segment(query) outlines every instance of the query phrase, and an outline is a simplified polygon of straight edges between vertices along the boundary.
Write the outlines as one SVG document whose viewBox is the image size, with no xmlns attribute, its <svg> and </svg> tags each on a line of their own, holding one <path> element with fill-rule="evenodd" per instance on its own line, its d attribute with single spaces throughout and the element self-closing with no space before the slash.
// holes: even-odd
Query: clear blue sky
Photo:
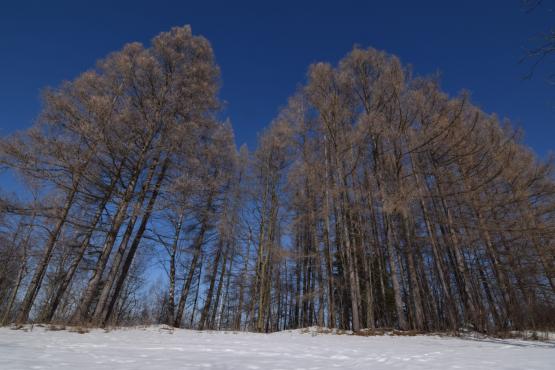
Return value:
<svg viewBox="0 0 555 370">
<path fill-rule="evenodd" d="M 228 103 L 224 114 L 232 120 L 238 144 L 245 142 L 253 149 L 257 133 L 270 122 L 299 84 L 304 82 L 308 64 L 318 61 L 336 62 L 355 45 L 370 46 L 398 55 L 404 63 L 410 63 L 418 75 L 441 71 L 444 89 L 453 95 L 465 88 L 472 92 L 473 101 L 485 110 L 510 119 L 526 131 L 525 142 L 542 157 L 555 147 L 555 86 L 546 83 L 547 70 L 555 71 L 555 63 L 548 59 L 531 81 L 521 79 L 529 69 L 518 63 L 531 39 L 555 24 L 555 14 L 542 8 L 528 15 L 522 10 L 519 0 L 459 1 L 254 1 L 250 2 L 220 1 L 5 1 L 0 3 L 0 135 L 30 126 L 40 109 L 39 91 L 46 86 L 56 86 L 93 66 L 96 60 L 132 41 L 147 43 L 155 35 L 177 25 L 191 24 L 194 34 L 202 34 L 210 40 L 222 71 L 223 85 L 221 96 Z"/>
</svg>

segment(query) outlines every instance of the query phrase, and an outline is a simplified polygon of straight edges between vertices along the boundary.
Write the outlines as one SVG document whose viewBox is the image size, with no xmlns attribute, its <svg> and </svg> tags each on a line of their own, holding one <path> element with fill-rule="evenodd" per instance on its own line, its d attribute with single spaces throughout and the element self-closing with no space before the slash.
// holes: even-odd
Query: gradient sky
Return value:
<svg viewBox="0 0 555 370">
<path fill-rule="evenodd" d="M 223 87 L 220 96 L 228 103 L 223 115 L 232 119 L 238 144 L 247 143 L 251 149 L 255 147 L 257 133 L 270 122 L 299 84 L 304 83 L 308 64 L 319 61 L 336 62 L 356 44 L 364 47 L 371 46 L 397 55 L 418 74 L 441 72 L 443 89 L 453 95 L 464 89 L 471 91 L 473 101 L 486 111 L 508 118 L 525 131 L 525 142 L 544 158 L 555 146 L 555 87 L 546 81 L 550 71 L 555 72 L 554 60 L 546 60 L 530 80 L 522 79 L 529 69 L 518 62 L 532 40 L 555 25 L 555 14 L 546 7 L 530 13 L 523 11 L 519 0 L 459 1 L 246 1 L 42 1 L 5 1 L 0 4 L 0 136 L 30 126 L 40 109 L 40 90 L 47 86 L 55 86 L 94 66 L 96 60 L 132 41 L 147 43 L 153 36 L 174 26 L 190 24 L 194 32 L 210 39 L 222 72 Z"/>
</svg>

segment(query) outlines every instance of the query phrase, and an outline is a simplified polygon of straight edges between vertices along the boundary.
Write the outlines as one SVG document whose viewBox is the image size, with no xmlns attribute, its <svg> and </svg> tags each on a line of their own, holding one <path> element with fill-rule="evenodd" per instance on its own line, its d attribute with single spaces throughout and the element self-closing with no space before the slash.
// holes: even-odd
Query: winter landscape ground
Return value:
<svg viewBox="0 0 555 370">
<path fill-rule="evenodd" d="M 298 330 L 267 334 L 182 330 L 168 330 L 162 327 L 123 329 L 108 332 L 98 329 L 82 334 L 67 330 L 49 331 L 39 327 L 26 331 L 0 328 L 0 369 L 113 369 L 118 370 L 139 369 L 374 369 L 553 369 L 555 362 L 555 342 L 494 339 L 490 338 L 459 338 L 428 335 L 414 336 L 372 336 L 366 337 L 346 335 L 320 334 L 314 331 Z"/>
</svg>

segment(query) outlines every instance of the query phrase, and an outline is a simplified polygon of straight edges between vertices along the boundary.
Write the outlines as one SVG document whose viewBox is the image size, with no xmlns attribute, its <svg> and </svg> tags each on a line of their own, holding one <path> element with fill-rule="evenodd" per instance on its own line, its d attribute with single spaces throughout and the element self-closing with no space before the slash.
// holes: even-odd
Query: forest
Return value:
<svg viewBox="0 0 555 370">
<path fill-rule="evenodd" d="M 522 131 L 473 104 L 468 93 L 451 96 L 442 91 L 437 76 L 417 76 L 395 56 L 370 48 L 353 48 L 336 66 L 323 62 L 309 65 L 306 78 L 259 137 L 257 148 L 237 147 L 231 123 L 221 118 L 224 105 L 219 97 L 220 73 L 210 42 L 185 25 L 157 35 L 148 46 L 133 42 L 100 60 L 95 67 L 56 87 L 43 90 L 41 111 L 34 126 L 0 138 L 0 172 L 18 183 L 18 192 L 0 192 L 0 324 L 50 323 L 94 327 L 161 324 L 184 328 L 268 332 L 316 326 L 361 332 L 385 329 L 420 332 L 555 330 L 555 178 L 552 158 L 541 160 L 522 141 Z"/>
</svg>

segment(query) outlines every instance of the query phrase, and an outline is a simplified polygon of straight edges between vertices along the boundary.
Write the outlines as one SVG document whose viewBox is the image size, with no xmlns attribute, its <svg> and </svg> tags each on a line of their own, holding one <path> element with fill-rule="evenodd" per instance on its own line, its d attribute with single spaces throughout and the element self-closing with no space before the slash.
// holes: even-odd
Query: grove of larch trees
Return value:
<svg viewBox="0 0 555 370">
<path fill-rule="evenodd" d="M 0 321 L 3 325 L 33 322 L 89 326 L 107 326 L 164 323 L 175 327 L 268 332 L 316 325 L 353 331 L 391 329 L 421 332 L 471 330 L 489 333 L 517 330 L 555 330 L 555 179 L 551 161 L 541 161 L 521 141 L 522 133 L 472 104 L 467 93 L 452 97 L 442 91 L 436 78 L 414 76 L 396 57 L 374 49 L 355 48 L 335 66 L 322 62 L 309 66 L 306 80 L 259 138 L 256 150 L 237 149 L 230 122 L 220 120 L 222 104 L 218 97 L 220 77 L 209 42 L 186 26 L 156 36 L 147 47 L 134 42 L 100 60 L 95 68 L 44 92 L 42 109 L 33 127 L 0 138 L 0 172 L 19 186 L 17 192 L 2 191 L 0 199 Z"/>
</svg>

